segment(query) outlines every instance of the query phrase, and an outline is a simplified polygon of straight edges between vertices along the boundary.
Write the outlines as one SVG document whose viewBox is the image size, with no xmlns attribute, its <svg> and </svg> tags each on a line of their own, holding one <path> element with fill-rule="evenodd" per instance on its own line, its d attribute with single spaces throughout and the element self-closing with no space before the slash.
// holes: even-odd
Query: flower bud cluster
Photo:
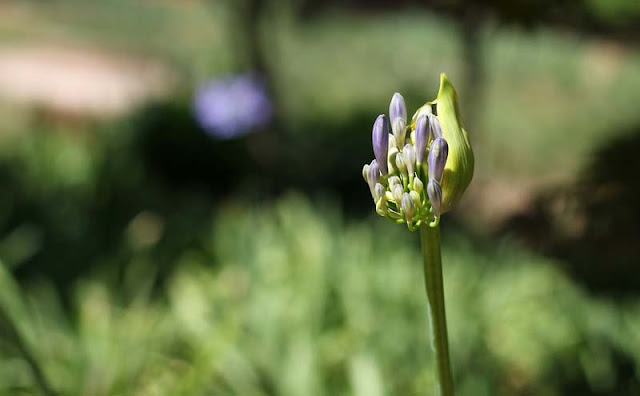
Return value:
<svg viewBox="0 0 640 396">
<path fill-rule="evenodd" d="M 439 114 L 438 102 L 439 98 L 422 106 L 413 117 L 411 123 L 407 123 L 407 111 L 404 98 L 397 92 L 392 98 L 389 110 L 389 119 L 384 115 L 379 115 L 373 126 L 372 140 L 375 159 L 363 167 L 363 177 L 369 186 L 378 214 L 398 223 L 406 223 L 410 230 L 415 230 L 425 223 L 433 227 L 438 225 L 441 214 L 449 210 L 459 198 L 471 179 L 473 171 L 473 156 L 466 134 L 457 118 L 457 98 L 453 98 L 455 105 L 455 122 L 449 122 L 449 106 L 442 106 L 448 114 Z M 450 155 L 447 131 L 453 143 L 463 142 L 460 147 L 454 147 L 455 158 Z M 443 129 L 441 117 L 447 118 L 447 128 Z M 441 82 L 441 93 L 443 81 L 450 84 L 445 75 Z M 451 187 L 463 190 L 451 191 Z M 442 103 L 446 103 L 447 98 L 443 98 Z"/>
</svg>

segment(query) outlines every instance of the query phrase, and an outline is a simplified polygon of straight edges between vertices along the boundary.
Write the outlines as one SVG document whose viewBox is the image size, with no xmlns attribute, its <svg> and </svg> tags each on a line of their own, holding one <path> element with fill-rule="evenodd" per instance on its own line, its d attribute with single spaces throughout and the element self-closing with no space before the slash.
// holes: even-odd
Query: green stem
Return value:
<svg viewBox="0 0 640 396">
<path fill-rule="evenodd" d="M 424 265 L 425 282 L 430 323 L 431 345 L 435 353 L 437 366 L 436 378 L 437 390 L 436 395 L 453 396 L 453 386 L 450 366 L 448 342 L 445 307 L 440 244 L 440 231 L 439 226 L 431 227 L 427 224 L 423 224 L 420 231 Z"/>
</svg>

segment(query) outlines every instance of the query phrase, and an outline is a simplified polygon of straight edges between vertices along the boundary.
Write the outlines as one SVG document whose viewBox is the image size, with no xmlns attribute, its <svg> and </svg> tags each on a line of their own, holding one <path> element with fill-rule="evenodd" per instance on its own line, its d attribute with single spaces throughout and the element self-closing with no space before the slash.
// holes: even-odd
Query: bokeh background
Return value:
<svg viewBox="0 0 640 396">
<path fill-rule="evenodd" d="M 476 177 L 460 206 L 443 219 L 445 285 L 455 383 L 459 395 L 640 395 L 640 4 L 637 0 L 483 1 L 143 0 L 0 1 L 0 395 L 357 395 L 430 395 L 434 389 L 418 236 L 374 215 L 369 191 L 361 176 L 362 165 L 371 160 L 371 126 L 397 90 L 405 96 L 410 112 L 436 96 L 439 72 L 446 72 L 458 88 L 462 111 L 476 155 Z"/>
</svg>

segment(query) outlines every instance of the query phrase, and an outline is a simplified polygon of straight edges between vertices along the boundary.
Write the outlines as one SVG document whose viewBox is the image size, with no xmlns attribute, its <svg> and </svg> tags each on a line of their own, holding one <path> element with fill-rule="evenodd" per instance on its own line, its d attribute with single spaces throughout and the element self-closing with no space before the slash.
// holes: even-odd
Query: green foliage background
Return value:
<svg viewBox="0 0 640 396">
<path fill-rule="evenodd" d="M 422 394 L 433 385 L 419 252 L 415 236 L 375 219 L 344 224 L 339 213 L 324 204 L 312 203 L 295 193 L 267 206 L 253 206 L 238 202 L 226 204 L 220 211 L 210 234 L 200 236 L 207 242 L 216 267 L 198 251 L 183 251 L 161 291 L 152 288 L 156 272 L 144 251 L 132 257 L 118 283 L 108 271 L 76 282 L 67 309 L 48 281 L 34 281 L 20 287 L 4 267 L 1 274 L 0 302 L 23 336 L 54 388 L 61 394 L 122 395 L 221 395 Z M 449 237 L 444 247 L 446 297 L 457 389 L 463 395 L 523 394 L 566 395 L 561 386 L 584 378 L 597 389 L 605 390 L 616 381 L 618 352 L 636 361 L 640 358 L 640 304 L 594 300 L 551 265 L 504 242 L 481 250 L 464 237 Z M 0 374 L 3 394 L 31 393 L 33 385 L 29 368 L 8 342 L 3 342 Z M 629 378 L 627 395 L 639 391 Z"/>
<path fill-rule="evenodd" d="M 640 54 L 636 47 L 547 28 L 524 30 L 487 23 L 480 32 L 485 90 L 478 103 L 465 102 L 464 63 L 456 25 L 450 20 L 419 10 L 360 14 L 332 8 L 303 22 L 296 21 L 287 2 L 271 2 L 263 33 L 283 127 L 263 133 L 285 142 L 270 147 L 260 135 L 229 142 L 213 141 L 197 128 L 191 116 L 191 91 L 206 79 L 236 70 L 231 13 L 223 2 L 60 1 L 48 3 L 12 2 L 12 13 L 0 13 L 0 41 L 7 45 L 41 41 L 114 50 L 161 60 L 175 69 L 182 79 L 173 96 L 160 103 L 148 104 L 116 120 L 72 119 L 0 100 L 0 395 L 39 395 L 37 369 L 57 395 L 354 395 L 361 396 L 430 394 L 434 383 L 418 237 L 373 215 L 366 185 L 360 179 L 360 167 L 370 156 L 370 125 L 396 90 L 404 93 L 411 110 L 435 94 L 438 73 L 446 70 L 460 92 L 463 115 L 474 114 L 475 122 L 468 127 L 478 158 L 476 183 L 524 187 L 552 179 L 568 185 L 578 179 L 599 147 L 637 132 L 640 83 Z M 459 217 L 444 218 L 444 274 L 454 378 L 458 395 L 640 395 L 640 301 L 636 295 L 595 294 L 574 277 L 565 262 L 504 234 L 495 234 L 472 206 L 479 195 L 471 195 Z M 588 1 L 614 22 L 622 8 L 630 19 L 638 9 L 624 2 Z M 265 166 L 251 156 L 257 152 L 277 158 Z M 484 206 L 502 208 L 500 190 Z M 622 217 L 628 217 L 627 206 L 618 205 Z M 604 224 L 602 234 L 616 231 Z M 628 278 L 638 275 L 629 267 Z"/>
</svg>

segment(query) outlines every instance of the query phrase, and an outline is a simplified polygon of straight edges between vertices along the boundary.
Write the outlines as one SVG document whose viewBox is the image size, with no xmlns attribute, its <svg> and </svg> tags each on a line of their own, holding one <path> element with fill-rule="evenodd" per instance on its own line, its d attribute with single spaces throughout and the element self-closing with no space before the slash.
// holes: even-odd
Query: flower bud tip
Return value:
<svg viewBox="0 0 640 396">
<path fill-rule="evenodd" d="M 374 155 L 377 161 L 383 175 L 386 175 L 388 171 L 387 166 L 387 157 L 389 146 L 389 129 L 387 120 L 385 115 L 379 115 L 377 118 L 373 126 L 372 135 L 372 139 Z"/>
<path fill-rule="evenodd" d="M 407 115 L 407 111 L 404 99 L 401 94 L 396 92 L 393 96 L 390 105 L 389 110 L 389 114 L 391 122 L 394 122 L 397 118 L 401 118 L 406 124 Z"/>
</svg>

